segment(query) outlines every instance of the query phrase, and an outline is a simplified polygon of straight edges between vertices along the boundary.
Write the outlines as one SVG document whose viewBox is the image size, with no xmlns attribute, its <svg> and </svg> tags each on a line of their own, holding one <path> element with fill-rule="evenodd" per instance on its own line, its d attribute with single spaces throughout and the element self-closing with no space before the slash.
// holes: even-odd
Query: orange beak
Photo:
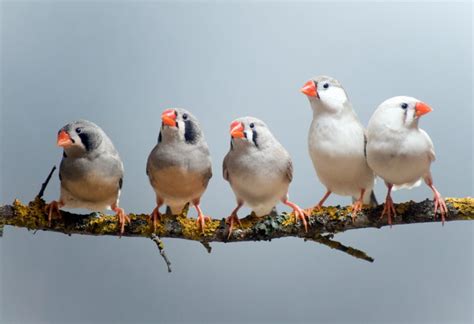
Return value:
<svg viewBox="0 0 474 324">
<path fill-rule="evenodd" d="M 163 124 L 169 126 L 176 127 L 177 123 L 176 122 L 176 112 L 172 109 L 166 109 L 162 114 L 161 116 Z"/>
<path fill-rule="evenodd" d="M 235 121 L 231 123 L 230 128 L 230 133 L 232 138 L 241 138 L 245 137 L 244 132 L 244 125 L 240 122 Z"/>
<path fill-rule="evenodd" d="M 417 102 L 415 106 L 415 113 L 416 117 L 419 117 L 428 113 L 432 111 L 432 108 L 426 104 L 422 102 Z"/>
<path fill-rule="evenodd" d="M 319 98 L 318 92 L 317 91 L 317 87 L 313 80 L 308 80 L 300 90 L 302 93 L 310 97 L 315 97 Z"/>
<path fill-rule="evenodd" d="M 58 133 L 57 141 L 57 145 L 64 148 L 68 147 L 73 144 L 72 140 L 70 136 L 66 131 L 62 130 Z"/>
</svg>

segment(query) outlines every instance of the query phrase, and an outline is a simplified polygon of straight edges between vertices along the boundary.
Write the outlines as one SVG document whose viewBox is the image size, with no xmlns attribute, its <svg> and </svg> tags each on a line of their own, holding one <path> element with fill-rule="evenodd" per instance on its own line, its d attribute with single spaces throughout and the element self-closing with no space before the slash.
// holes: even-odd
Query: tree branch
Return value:
<svg viewBox="0 0 474 324">
<path fill-rule="evenodd" d="M 349 207 L 332 206 L 323 208 L 318 211 L 314 210 L 308 224 L 308 232 L 306 233 L 300 222 L 295 223 L 294 217 L 286 213 L 273 216 L 257 217 L 250 215 L 241 219 L 242 227 L 236 225 L 235 230 L 228 241 L 227 236 L 227 228 L 224 218 L 220 220 L 214 219 L 207 223 L 203 234 L 193 218 L 188 218 L 183 214 L 175 216 L 167 214 L 162 215 L 161 221 L 157 225 L 155 233 L 161 238 L 168 237 L 185 239 L 206 242 L 231 242 L 268 240 L 284 237 L 296 237 L 315 240 L 318 235 L 343 232 L 349 230 L 367 228 L 380 228 L 388 225 L 386 218 L 380 220 L 383 204 L 376 208 L 366 209 L 359 213 L 356 220 L 352 222 Z M 115 216 L 94 213 L 87 215 L 74 214 L 62 211 L 62 219 L 54 218 L 50 228 L 48 224 L 44 200 L 37 198 L 26 206 L 16 199 L 13 204 L 0 206 L 0 225 L 8 225 L 35 230 L 53 231 L 69 234 L 120 236 L 119 230 Z M 397 216 L 393 221 L 393 225 L 432 222 L 439 221 L 439 217 L 433 217 L 434 204 L 430 199 L 416 203 L 412 201 L 396 204 Z M 449 210 L 447 221 L 474 220 L 474 198 L 447 198 L 446 202 Z M 130 225 L 126 225 L 124 236 L 149 238 L 153 232 L 149 222 L 149 215 L 143 214 L 129 214 L 132 221 Z"/>
<path fill-rule="evenodd" d="M 374 260 L 363 252 L 353 248 L 347 247 L 336 241 L 331 240 L 332 236 L 322 236 L 326 234 L 333 234 L 355 229 L 372 228 L 380 228 L 388 225 L 386 218 L 379 219 L 384 205 L 371 209 L 367 208 L 360 212 L 353 223 L 349 207 L 332 206 L 323 208 L 318 211 L 314 210 L 308 222 L 308 233 L 300 222 L 295 222 L 294 216 L 286 213 L 258 218 L 252 215 L 241 219 L 242 226 L 237 225 L 229 239 L 225 219 L 213 219 L 207 223 L 203 233 L 197 225 L 195 219 L 187 218 L 185 214 L 177 215 L 164 214 L 153 233 L 148 214 L 129 214 L 132 223 L 126 226 L 123 236 L 152 238 L 159 248 L 161 254 L 165 260 L 169 269 L 170 264 L 163 250 L 163 246 L 158 237 L 179 238 L 201 242 L 210 253 L 210 242 L 232 242 L 269 240 L 285 237 L 296 237 L 320 243 L 349 254 L 355 257 L 371 262 Z M 53 219 L 51 227 L 48 226 L 47 216 L 45 212 L 45 202 L 38 197 L 26 206 L 16 199 L 13 204 L 0 206 L 0 229 L 5 225 L 26 228 L 30 230 L 40 230 L 58 232 L 68 234 L 120 236 L 118 225 L 115 216 L 94 213 L 87 215 L 82 215 L 61 211 L 62 218 Z M 439 221 L 439 217 L 435 217 L 433 213 L 434 207 L 432 200 L 426 200 L 417 203 L 412 201 L 396 205 L 397 217 L 392 220 L 393 225 L 434 222 Z M 474 220 L 474 198 L 447 198 L 446 202 L 449 210 L 447 221 Z"/>
</svg>

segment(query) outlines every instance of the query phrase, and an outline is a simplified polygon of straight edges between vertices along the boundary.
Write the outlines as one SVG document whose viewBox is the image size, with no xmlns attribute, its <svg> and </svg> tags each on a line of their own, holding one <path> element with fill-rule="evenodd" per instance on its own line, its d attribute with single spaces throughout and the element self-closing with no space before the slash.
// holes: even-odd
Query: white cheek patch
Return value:
<svg viewBox="0 0 474 324">
<path fill-rule="evenodd" d="M 343 105 L 347 100 L 347 97 L 343 89 L 338 87 L 330 86 L 327 90 L 321 91 L 320 96 L 321 100 L 328 106 L 333 107 L 339 107 Z"/>
<path fill-rule="evenodd" d="M 247 140 L 251 140 L 253 135 L 252 131 L 250 130 L 245 130 L 244 132 L 246 136 L 245 139 Z"/>
<path fill-rule="evenodd" d="M 185 125 L 184 121 L 180 120 L 177 120 L 178 130 L 179 136 L 180 138 L 184 138 L 185 129 Z"/>
<path fill-rule="evenodd" d="M 407 126 L 408 125 L 412 124 L 415 119 L 415 110 L 413 109 L 408 109 L 405 111 L 404 118 L 404 122 Z"/>
</svg>

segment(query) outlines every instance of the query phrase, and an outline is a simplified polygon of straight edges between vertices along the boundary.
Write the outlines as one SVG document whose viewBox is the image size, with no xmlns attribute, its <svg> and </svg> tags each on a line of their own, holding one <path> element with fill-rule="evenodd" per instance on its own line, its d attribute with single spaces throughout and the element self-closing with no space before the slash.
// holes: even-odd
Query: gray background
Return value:
<svg viewBox="0 0 474 324">
<path fill-rule="evenodd" d="M 2 2 L 1 65 L 1 202 L 11 202 L 16 196 L 26 202 L 35 195 L 52 164 L 60 162 L 61 152 L 55 145 L 56 130 L 72 119 L 85 118 L 95 121 L 110 135 L 123 158 L 126 172 L 121 204 L 127 211 L 150 212 L 154 206 L 154 196 L 144 172 L 146 159 L 157 138 L 162 109 L 173 106 L 187 107 L 201 120 L 213 157 L 214 176 L 203 199 L 203 210 L 217 218 L 227 216 L 235 204 L 232 192 L 221 176 L 221 161 L 229 147 L 228 126 L 233 119 L 244 114 L 263 118 L 294 158 L 295 174 L 290 196 L 303 207 L 316 203 L 324 193 L 307 154 L 306 141 L 311 115 L 308 101 L 298 90 L 308 78 L 319 73 L 335 76 L 343 83 L 364 125 L 379 102 L 391 96 L 405 94 L 424 100 L 435 109 L 420 122 L 434 140 L 438 158 L 432 167 L 436 185 L 444 196 L 469 196 L 473 193 L 472 156 L 472 3 L 264 3 L 236 2 L 229 4 L 205 2 L 195 3 L 29 2 Z M 7 227 L 1 241 L 1 318 L 3 322 L 242 322 L 469 323 L 473 318 L 473 223 L 455 222 L 446 225 L 426 224 L 354 231 L 336 235 L 336 239 L 364 250 L 377 259 L 372 265 L 316 244 L 292 238 L 258 243 L 214 244 L 210 256 L 199 243 L 169 239 L 164 241 L 173 265 L 174 273 L 168 274 L 153 242 L 145 239 L 83 237 L 41 232 L 34 235 L 26 230 Z M 413 190 L 395 192 L 395 201 L 420 200 L 433 196 L 424 185 Z M 57 173 L 47 191 L 46 200 L 58 198 Z M 350 199 L 334 196 L 329 199 L 329 204 L 347 204 Z M 381 181 L 376 185 L 379 201 L 386 195 Z"/>
</svg>

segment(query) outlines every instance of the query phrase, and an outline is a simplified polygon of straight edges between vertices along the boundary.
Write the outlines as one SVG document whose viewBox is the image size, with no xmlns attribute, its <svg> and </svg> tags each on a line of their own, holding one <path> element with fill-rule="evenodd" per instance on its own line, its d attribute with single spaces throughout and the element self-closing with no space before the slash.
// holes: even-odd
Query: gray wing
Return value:
<svg viewBox="0 0 474 324">
<path fill-rule="evenodd" d="M 436 157 L 434 149 L 434 146 L 432 141 L 428 134 L 424 131 L 425 130 L 420 129 L 421 132 L 424 136 L 426 140 L 429 147 L 428 154 L 429 158 L 431 162 L 435 161 Z"/>
<path fill-rule="evenodd" d="M 203 179 L 203 181 L 206 188 L 209 182 L 212 177 L 212 168 L 211 166 L 205 171 Z"/>
<path fill-rule="evenodd" d="M 227 166 L 228 164 L 229 156 L 229 152 L 225 157 L 223 161 L 223 177 L 225 180 L 230 182 L 229 178 L 229 174 Z"/>
<path fill-rule="evenodd" d="M 209 181 L 212 177 L 212 164 L 210 156 L 210 153 L 206 142 L 203 141 L 201 146 L 200 147 L 201 154 L 203 154 L 207 160 L 205 169 L 203 173 L 203 178 L 204 186 L 207 187 Z"/>
<path fill-rule="evenodd" d="M 287 165 L 286 168 L 286 176 L 290 183 L 292 181 L 293 177 L 293 165 L 291 159 L 288 159 Z"/>
<path fill-rule="evenodd" d="M 367 151 L 366 151 L 368 139 L 367 141 L 367 133 L 365 129 L 363 134 L 364 136 L 364 155 L 366 159 L 367 157 Z"/>
</svg>

